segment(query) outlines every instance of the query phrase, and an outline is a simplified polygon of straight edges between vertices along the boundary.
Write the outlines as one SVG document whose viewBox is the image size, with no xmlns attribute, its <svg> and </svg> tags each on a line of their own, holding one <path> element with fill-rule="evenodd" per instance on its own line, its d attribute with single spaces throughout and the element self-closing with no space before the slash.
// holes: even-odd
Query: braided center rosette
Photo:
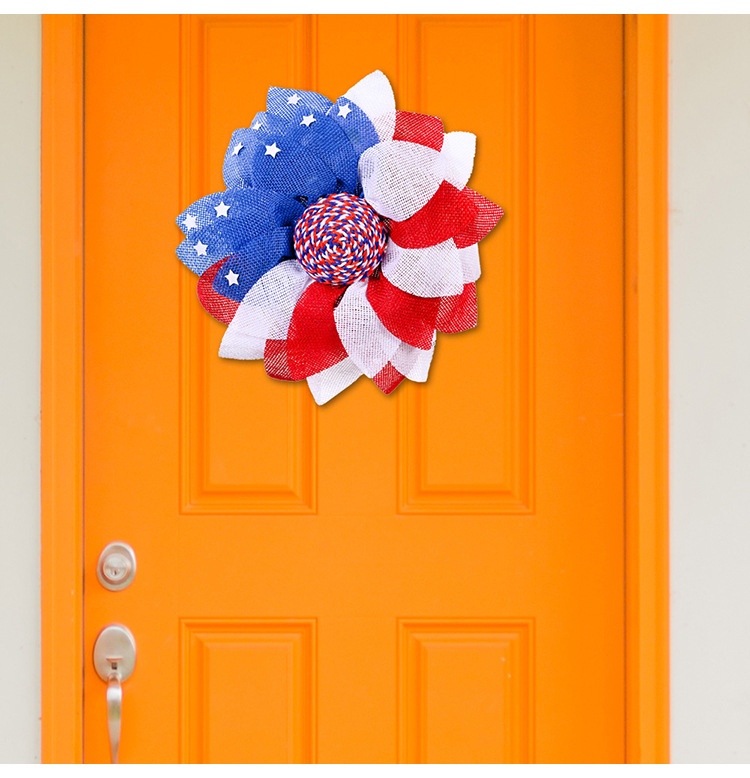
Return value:
<svg viewBox="0 0 750 778">
<path fill-rule="evenodd" d="M 334 102 L 316 92 L 270 87 L 265 110 L 255 116 L 249 127 L 234 131 L 223 161 L 226 190 L 205 196 L 188 207 L 176 220 L 185 237 L 176 252 L 182 261 L 199 276 L 197 292 L 204 309 L 227 326 L 219 351 L 220 357 L 244 360 L 262 359 L 268 376 L 285 381 L 306 380 L 317 403 L 324 404 L 365 374 L 387 395 L 405 380 L 426 381 L 438 334 L 467 330 L 477 325 L 476 282 L 480 274 L 478 244 L 502 218 L 503 209 L 466 186 L 473 168 L 476 139 L 470 132 L 445 132 L 439 118 L 396 110 L 392 87 L 383 73 L 375 70 Z"/>
<path fill-rule="evenodd" d="M 357 280 L 369 276 L 379 264 L 385 250 L 387 236 L 384 224 L 375 211 L 361 198 L 345 193 L 328 195 L 308 208 L 297 222 L 294 229 L 294 247 L 297 259 L 310 276 L 317 281 L 337 285 L 348 285 Z"/>
</svg>

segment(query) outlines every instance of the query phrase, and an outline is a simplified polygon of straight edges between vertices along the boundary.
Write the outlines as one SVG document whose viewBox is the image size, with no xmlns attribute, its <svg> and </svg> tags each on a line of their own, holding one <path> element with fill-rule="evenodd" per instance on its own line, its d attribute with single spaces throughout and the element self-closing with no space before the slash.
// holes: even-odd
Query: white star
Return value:
<svg viewBox="0 0 750 778">
<path fill-rule="evenodd" d="M 346 118 L 351 111 L 349 104 L 345 104 L 347 105 L 339 106 L 338 115 L 339 116 L 345 118 Z"/>
<path fill-rule="evenodd" d="M 301 99 L 299 95 L 295 93 L 294 95 L 288 97 L 287 100 L 288 104 L 295 105 L 295 106 L 299 103 Z"/>
<path fill-rule="evenodd" d="M 186 226 L 186 230 L 197 228 L 197 221 L 196 216 L 190 214 L 186 214 L 186 219 L 181 223 Z"/>
<path fill-rule="evenodd" d="M 206 251 L 208 246 L 199 241 L 194 247 L 195 250 L 198 256 L 207 256 Z"/>
<path fill-rule="evenodd" d="M 222 199 L 220 205 L 214 207 L 217 217 L 228 217 L 228 211 L 231 206 L 225 204 Z"/>
<path fill-rule="evenodd" d="M 277 147 L 275 140 L 272 145 L 265 145 L 265 155 L 270 155 L 275 159 L 276 155 L 280 152 L 281 148 Z"/>
<path fill-rule="evenodd" d="M 300 123 L 302 125 L 309 127 L 311 123 L 315 122 L 316 120 L 312 114 L 310 115 L 305 115 Z"/>
<path fill-rule="evenodd" d="M 228 280 L 228 286 L 235 285 L 239 285 L 238 279 L 239 275 L 234 272 L 230 270 L 224 277 Z"/>
<path fill-rule="evenodd" d="M 241 142 L 234 146 L 233 150 L 232 155 L 237 156 L 244 147 L 244 146 Z"/>
<path fill-rule="evenodd" d="M 261 128 L 261 125 L 260 121 L 256 121 L 256 122 L 252 127 L 253 130 L 257 130 Z"/>
</svg>

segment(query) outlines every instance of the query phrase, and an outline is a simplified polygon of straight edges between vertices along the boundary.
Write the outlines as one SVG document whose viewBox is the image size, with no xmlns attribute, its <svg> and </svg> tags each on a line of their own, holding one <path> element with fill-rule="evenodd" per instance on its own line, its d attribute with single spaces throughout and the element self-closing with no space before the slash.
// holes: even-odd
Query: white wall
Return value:
<svg viewBox="0 0 750 778">
<path fill-rule="evenodd" d="M 671 378 L 672 756 L 674 762 L 750 762 L 750 430 L 750 16 L 672 16 L 670 24 Z M 3 628 L 0 638 L 0 762 L 32 762 L 40 759 L 39 504 L 39 378 L 40 296 L 39 191 L 40 26 L 38 16 L 0 16 L 0 232 L 2 236 L 0 302 L 0 465 L 0 606 Z"/>
<path fill-rule="evenodd" d="M 0 762 L 35 762 L 40 760 L 40 510 L 39 487 L 40 359 L 40 252 L 39 223 L 41 30 L 39 16 L 0 16 L 0 264 L 0 502 L 0 688 Z"/>
<path fill-rule="evenodd" d="M 673 762 L 750 762 L 750 16 L 673 16 L 670 21 L 671 50 L 670 129 L 671 522 L 672 756 Z"/>
</svg>

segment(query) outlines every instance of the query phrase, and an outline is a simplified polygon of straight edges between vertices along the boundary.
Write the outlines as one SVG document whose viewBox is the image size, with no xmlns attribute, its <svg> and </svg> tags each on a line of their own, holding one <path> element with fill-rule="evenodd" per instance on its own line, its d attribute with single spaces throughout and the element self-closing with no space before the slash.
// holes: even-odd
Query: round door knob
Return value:
<svg viewBox="0 0 750 778">
<path fill-rule="evenodd" d="M 102 586 L 111 591 L 118 591 L 127 587 L 132 581 L 135 575 L 136 567 L 135 552 L 126 542 L 114 542 L 107 545 L 102 551 L 99 558 L 97 568 L 97 577 Z"/>
</svg>

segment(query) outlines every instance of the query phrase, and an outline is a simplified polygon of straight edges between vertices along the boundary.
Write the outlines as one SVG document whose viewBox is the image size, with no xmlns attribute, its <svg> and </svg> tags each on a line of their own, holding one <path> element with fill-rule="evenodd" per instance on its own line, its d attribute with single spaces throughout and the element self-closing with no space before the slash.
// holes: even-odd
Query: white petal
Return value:
<svg viewBox="0 0 750 778">
<path fill-rule="evenodd" d="M 466 284 L 474 282 L 480 277 L 481 273 L 479 254 L 479 247 L 477 243 L 472 245 L 458 249 L 463 272 L 463 283 Z"/>
<path fill-rule="evenodd" d="M 317 404 L 322 405 L 344 390 L 361 376 L 362 372 L 349 357 L 335 365 L 307 378 L 307 382 L 311 392 Z"/>
<path fill-rule="evenodd" d="M 390 129 L 390 135 L 387 135 L 387 128 L 390 123 L 386 121 L 382 129 L 385 131 L 385 135 L 381 135 L 381 128 L 377 126 L 383 122 L 375 122 L 377 118 L 383 116 L 392 116 L 395 123 L 395 99 L 392 88 L 388 79 L 381 71 L 377 70 L 365 77 L 347 91 L 344 97 L 355 103 L 375 124 L 381 139 L 387 137 L 391 138 L 393 134 L 393 128 Z"/>
<path fill-rule="evenodd" d="M 437 333 L 434 333 L 431 349 L 427 350 L 417 348 L 403 342 L 391 358 L 391 362 L 397 370 L 410 380 L 417 382 L 423 382 L 427 380 L 428 372 L 434 353 L 436 343 Z"/>
<path fill-rule="evenodd" d="M 481 274 L 478 243 L 458 249 L 458 253 L 460 258 L 464 284 L 472 283 L 478 280 Z"/>
<path fill-rule="evenodd" d="M 388 240 L 381 266 L 383 274 L 393 285 L 410 294 L 422 297 L 434 297 L 453 296 L 461 293 L 465 282 L 460 251 L 452 239 L 430 247 L 414 249 L 405 249 Z"/>
<path fill-rule="evenodd" d="M 392 140 L 379 143 L 365 150 L 359 159 L 359 172 L 365 199 L 380 214 L 391 219 L 402 221 L 412 216 L 426 204 L 436 193 L 445 176 L 445 159 L 440 152 L 420 144 Z"/>
<path fill-rule="evenodd" d="M 380 141 L 391 141 L 395 132 L 396 118 L 396 111 L 391 111 L 372 118 L 371 119 Z"/>
<path fill-rule="evenodd" d="M 302 293 L 312 280 L 296 260 L 285 260 L 268 272 L 249 290 L 231 322 L 224 337 L 229 348 L 234 339 L 234 333 L 261 339 L 285 339 L 294 308 Z"/>
<path fill-rule="evenodd" d="M 219 351 L 219 356 L 224 358 L 233 359 L 249 360 L 262 359 L 264 355 L 265 343 L 264 339 L 255 337 L 242 333 L 235 329 L 232 329 L 230 324 L 222 339 Z"/>
<path fill-rule="evenodd" d="M 476 148 L 476 135 L 466 132 L 452 132 L 444 135 L 443 147 L 441 153 L 445 159 L 446 167 L 445 179 L 459 189 L 464 189 L 472 173 Z"/>
<path fill-rule="evenodd" d="M 402 342 L 389 332 L 380 321 L 366 297 L 367 281 L 356 281 L 346 290 L 339 304 L 334 310 L 334 316 L 338 333 L 348 355 L 361 371 L 370 378 L 376 375 L 388 362 Z"/>
</svg>

